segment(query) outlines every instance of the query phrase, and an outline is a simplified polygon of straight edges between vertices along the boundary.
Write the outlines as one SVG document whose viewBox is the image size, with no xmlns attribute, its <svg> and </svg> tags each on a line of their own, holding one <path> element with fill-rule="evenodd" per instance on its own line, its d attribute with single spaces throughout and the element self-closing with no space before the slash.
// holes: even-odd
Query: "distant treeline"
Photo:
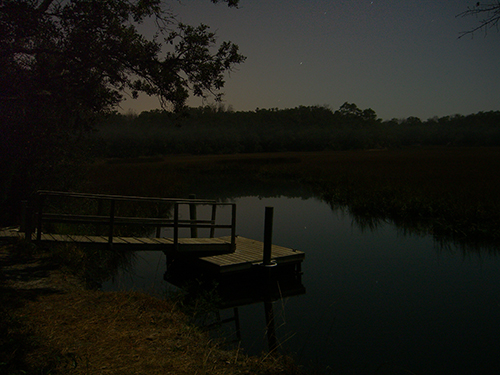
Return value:
<svg viewBox="0 0 500 375">
<path fill-rule="evenodd" d="M 302 106 L 291 109 L 257 109 L 253 111 L 233 111 L 222 106 L 209 106 L 187 109 L 181 114 L 160 110 L 145 111 L 138 115 L 114 113 L 99 123 L 89 142 L 95 155 L 109 157 L 131 157 L 178 153 L 205 154 L 332 150 L 395 148 L 415 145 L 430 146 L 444 145 L 465 146 L 500 146 L 500 111 L 481 112 L 465 116 L 459 115 L 431 118 L 424 121 L 416 117 L 381 121 L 372 109 L 361 110 L 355 104 L 345 103 L 335 112 L 324 106 Z"/>
</svg>

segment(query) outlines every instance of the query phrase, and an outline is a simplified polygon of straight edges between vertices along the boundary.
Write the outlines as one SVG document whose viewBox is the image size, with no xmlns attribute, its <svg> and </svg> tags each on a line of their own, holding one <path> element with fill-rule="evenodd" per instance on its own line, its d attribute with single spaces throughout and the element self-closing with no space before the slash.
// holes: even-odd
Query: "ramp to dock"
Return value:
<svg viewBox="0 0 500 375">
<path fill-rule="evenodd" d="M 113 249 L 127 251 L 161 251 L 167 253 L 190 254 L 194 255 L 213 254 L 223 254 L 232 252 L 231 237 L 209 238 L 178 238 L 176 245 L 173 238 L 122 237 L 114 236 L 112 245 Z M 82 245 L 109 247 L 109 238 L 105 236 L 73 235 L 66 235 L 46 233 L 42 233 L 39 237 L 38 243 L 44 246 L 60 243 L 70 243 Z M 17 228 L 8 228 L 6 229 L 0 229 L 0 239 L 15 239 L 24 240 L 26 235 Z M 35 241 L 37 236 L 32 233 L 32 240 Z"/>
</svg>

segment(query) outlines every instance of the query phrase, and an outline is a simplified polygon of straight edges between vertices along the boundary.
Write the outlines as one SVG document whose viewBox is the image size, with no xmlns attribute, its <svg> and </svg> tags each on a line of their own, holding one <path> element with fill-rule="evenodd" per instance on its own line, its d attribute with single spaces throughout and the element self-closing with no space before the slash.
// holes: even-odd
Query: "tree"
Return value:
<svg viewBox="0 0 500 375">
<path fill-rule="evenodd" d="M 163 0 L 2 0 L 0 4 L 0 154 L 2 165 L 0 192 L 0 202 L 11 197 L 13 192 L 30 189 L 33 181 L 73 154 L 85 130 L 90 129 L 98 117 L 111 111 L 128 95 L 135 97 L 141 92 L 159 97 L 163 107 L 171 106 L 177 112 L 182 111 L 190 93 L 200 96 L 214 95 L 218 101 L 221 97 L 220 91 L 224 85 L 224 74 L 245 59 L 238 51 L 238 46 L 230 42 L 221 42 L 217 49 L 215 36 L 206 25 L 192 26 L 176 23 Z M 155 22 L 157 33 L 149 39 L 139 32 L 138 26 L 145 22 Z M 237 7 L 239 0 L 210 0 L 214 3 L 223 2 L 232 7 Z"/>
<path fill-rule="evenodd" d="M 483 3 L 478 2 L 472 7 L 468 7 L 466 11 L 462 12 L 457 16 L 461 17 L 474 16 L 483 18 L 479 20 L 479 25 L 470 30 L 463 32 L 460 37 L 466 35 L 471 34 L 479 30 L 487 31 L 489 29 L 498 27 L 500 20 L 500 1 L 493 2 Z"/>
<path fill-rule="evenodd" d="M 369 108 L 362 111 L 356 104 L 346 102 L 334 113 L 341 123 L 347 124 L 351 126 L 360 126 L 371 125 L 382 122 L 378 118 L 376 113 L 373 109 Z"/>
</svg>

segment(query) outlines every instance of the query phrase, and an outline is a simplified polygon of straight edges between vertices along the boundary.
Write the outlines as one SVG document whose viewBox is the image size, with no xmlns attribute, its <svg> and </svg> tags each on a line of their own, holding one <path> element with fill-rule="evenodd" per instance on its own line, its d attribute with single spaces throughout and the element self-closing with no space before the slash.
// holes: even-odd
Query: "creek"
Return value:
<svg viewBox="0 0 500 375">
<path fill-rule="evenodd" d="M 343 210 L 335 209 L 308 193 L 288 197 L 275 194 L 227 197 L 216 198 L 237 202 L 237 235 L 262 241 L 265 206 L 274 207 L 273 243 L 305 252 L 302 281 L 306 292 L 273 301 L 276 331 L 281 351 L 293 355 L 297 362 L 310 368 L 333 374 L 444 374 L 487 374 L 500 367 L 499 345 L 500 323 L 500 259 L 496 249 L 469 251 L 456 245 L 437 243 L 432 236 L 409 234 L 389 223 L 380 223 L 374 227 L 357 225 L 356 220 Z M 104 290 L 136 289 L 159 294 L 174 288 L 162 280 L 166 265 L 164 253 L 141 252 L 136 254 L 132 266 L 126 270 L 120 270 L 113 280 L 102 285 Z M 267 349 L 265 312 L 263 302 L 238 307 L 241 340 L 240 347 L 250 354 L 258 354 Z M 222 334 L 235 336 L 235 323 L 223 323 Z M 233 317 L 233 308 L 220 311 L 222 320 Z"/>
</svg>

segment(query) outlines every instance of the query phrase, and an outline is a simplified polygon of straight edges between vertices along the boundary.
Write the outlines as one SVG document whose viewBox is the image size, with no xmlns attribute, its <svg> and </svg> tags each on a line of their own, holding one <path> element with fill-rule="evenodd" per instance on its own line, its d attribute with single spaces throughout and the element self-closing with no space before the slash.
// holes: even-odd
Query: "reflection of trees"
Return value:
<svg viewBox="0 0 500 375">
<path fill-rule="evenodd" d="M 443 224 L 430 219 L 391 217 L 387 215 L 377 215 L 372 210 L 365 212 L 358 207 L 352 207 L 346 204 L 339 204 L 332 201 L 327 202 L 333 211 L 342 213 L 352 218 L 352 225 L 357 227 L 362 231 L 375 231 L 388 224 L 395 226 L 399 233 L 405 236 L 425 236 L 430 235 L 432 236 L 436 247 L 440 250 L 455 251 L 452 249 L 458 249 L 464 253 L 478 253 L 500 254 L 500 245 L 498 241 L 492 240 L 475 238 L 468 236 L 456 231 L 448 231 L 449 227 L 445 226 L 444 230 L 439 228 Z"/>
<path fill-rule="evenodd" d="M 211 173 L 204 174 L 202 173 L 191 176 L 192 180 L 186 184 L 197 196 L 209 199 L 233 199 L 239 197 L 252 196 L 256 196 L 260 198 L 266 198 L 283 197 L 309 199 L 315 196 L 312 188 L 298 182 L 292 182 L 288 179 L 267 177 L 250 173 L 237 161 L 232 165 L 228 163 L 226 170 L 215 174 Z M 229 169 L 234 168 L 234 173 Z M 291 164 L 295 163 L 292 159 Z"/>
<path fill-rule="evenodd" d="M 374 231 L 382 225 L 387 224 L 395 225 L 402 234 L 419 236 L 432 235 L 437 246 L 441 248 L 446 248 L 446 244 L 450 244 L 466 251 L 498 251 L 499 241 L 481 238 L 480 233 L 476 235 L 466 235 L 457 229 L 453 229 L 452 224 L 441 220 L 424 217 L 418 209 L 414 208 L 403 213 L 394 210 L 382 209 L 379 202 L 371 199 L 368 203 L 363 199 L 355 199 L 352 192 L 348 191 L 337 194 L 330 189 L 315 188 L 310 185 L 298 183 L 292 179 L 265 178 L 261 176 L 253 180 L 248 180 L 252 173 L 246 174 L 241 172 L 241 165 L 235 161 L 234 166 L 235 173 L 217 174 L 216 178 L 209 174 L 196 176 L 191 184 L 197 195 L 209 198 L 223 199 L 250 196 L 255 196 L 263 198 L 280 197 L 309 199 L 316 197 L 326 202 L 335 211 L 339 210 L 352 218 L 353 224 L 362 230 Z"/>
</svg>

